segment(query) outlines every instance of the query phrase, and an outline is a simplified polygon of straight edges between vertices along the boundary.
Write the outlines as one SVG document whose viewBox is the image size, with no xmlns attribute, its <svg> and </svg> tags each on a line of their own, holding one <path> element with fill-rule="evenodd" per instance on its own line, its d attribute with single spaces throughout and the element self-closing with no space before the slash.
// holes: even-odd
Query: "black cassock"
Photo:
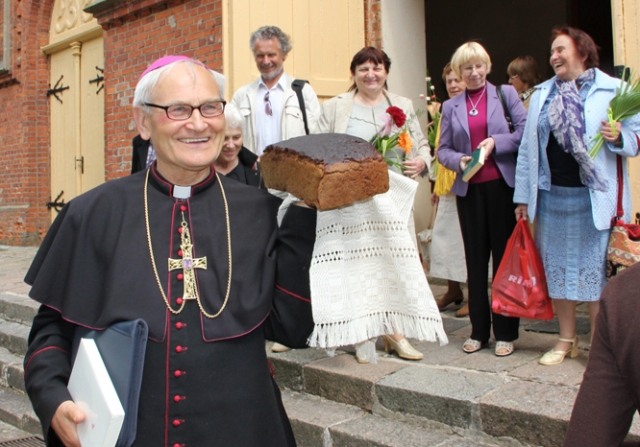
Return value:
<svg viewBox="0 0 640 447">
<path fill-rule="evenodd" d="M 150 326 L 139 409 L 136 447 L 279 446 L 296 445 L 266 356 L 264 344 L 265 337 L 293 347 L 304 347 L 313 325 L 309 297 L 308 272 L 315 235 L 315 210 L 290 206 L 279 229 L 275 217 L 280 201 L 262 190 L 220 177 L 228 201 L 232 254 L 232 282 L 227 305 L 216 319 L 205 318 L 195 300 L 186 300 L 180 314 L 168 311 L 154 275 L 145 225 L 144 190 L 146 171 L 106 183 L 71 201 L 53 223 L 26 277 L 26 282 L 32 285 L 30 297 L 43 304 L 34 320 L 25 361 L 25 384 L 50 446 L 62 445 L 49 425 L 59 403 L 70 399 L 66 386 L 71 368 L 68 354 L 76 325 L 102 329 L 119 321 L 144 318 Z M 190 232 L 194 259 L 207 258 L 206 269 L 194 268 L 202 308 L 209 314 L 216 314 L 223 306 L 229 272 L 225 209 L 220 184 L 213 173 L 203 182 L 192 187 L 189 199 L 173 198 L 177 189 L 157 173 L 153 166 L 148 181 L 148 213 L 154 258 L 162 288 L 175 311 L 179 310 L 185 282 L 182 268 L 169 271 L 169 259 L 182 259 L 185 254 L 180 251 L 183 215 Z"/>
</svg>

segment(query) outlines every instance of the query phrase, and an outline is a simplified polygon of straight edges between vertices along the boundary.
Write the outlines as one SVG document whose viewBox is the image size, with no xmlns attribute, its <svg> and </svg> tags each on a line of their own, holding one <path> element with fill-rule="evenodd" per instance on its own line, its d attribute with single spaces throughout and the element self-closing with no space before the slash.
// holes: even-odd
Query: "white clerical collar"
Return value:
<svg viewBox="0 0 640 447">
<path fill-rule="evenodd" d="M 179 199 L 186 199 L 191 197 L 191 186 L 182 186 L 174 185 L 172 189 L 173 189 L 173 197 Z"/>
</svg>

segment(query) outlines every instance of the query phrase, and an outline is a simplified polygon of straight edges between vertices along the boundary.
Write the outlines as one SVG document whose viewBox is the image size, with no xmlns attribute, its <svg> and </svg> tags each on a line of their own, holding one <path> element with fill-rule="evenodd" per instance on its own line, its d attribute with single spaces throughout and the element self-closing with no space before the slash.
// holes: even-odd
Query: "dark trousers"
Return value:
<svg viewBox="0 0 640 447">
<path fill-rule="evenodd" d="M 492 321 L 495 340 L 509 342 L 518 338 L 519 318 L 506 317 L 492 312 L 488 294 L 488 265 L 491 254 L 493 258 L 493 275 L 494 279 L 504 253 L 507 242 L 513 231 L 516 223 L 513 199 L 514 190 L 502 179 L 476 184 L 470 184 L 466 197 L 457 196 L 457 205 L 465 251 L 466 263 L 468 275 L 468 298 L 470 318 L 472 326 L 471 338 L 483 342 L 489 341 Z"/>
</svg>

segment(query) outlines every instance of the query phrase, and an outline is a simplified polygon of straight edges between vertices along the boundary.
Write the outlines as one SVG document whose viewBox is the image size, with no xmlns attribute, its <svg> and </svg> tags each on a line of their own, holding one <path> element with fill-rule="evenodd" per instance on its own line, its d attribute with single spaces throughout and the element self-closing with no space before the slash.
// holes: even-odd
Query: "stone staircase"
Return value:
<svg viewBox="0 0 640 447">
<path fill-rule="evenodd" d="M 426 356 L 421 362 L 408 362 L 382 352 L 378 342 L 378 364 L 362 365 L 357 363 L 352 350 L 338 351 L 332 358 L 322 351 L 311 349 L 274 353 L 267 347 L 268 356 L 275 369 L 275 377 L 283 390 L 283 399 L 300 446 L 334 447 L 339 446 L 459 446 L 463 447 L 490 446 L 522 447 L 529 446 L 557 447 L 562 445 L 588 356 L 588 316 L 579 310 L 578 328 L 582 327 L 579 358 L 554 367 L 538 366 L 538 358 L 556 341 L 557 333 L 551 333 L 558 322 L 521 321 L 520 337 L 516 344 L 516 352 L 510 357 L 499 359 L 493 355 L 493 342 L 490 348 L 471 355 L 462 352 L 461 347 L 470 332 L 469 319 L 454 318 L 455 308 L 443 312 L 443 321 L 450 343 L 442 347 L 434 343 L 412 343 Z M 627 440 L 640 441 L 640 423 L 637 414 Z M 435 297 L 443 295 L 446 288 L 443 284 L 429 280 Z"/>
<path fill-rule="evenodd" d="M 587 357 L 587 337 L 583 337 L 580 357 L 553 368 L 537 366 L 539 354 L 549 346 L 556 336 L 527 331 L 536 322 L 524 322 L 516 353 L 504 359 L 497 359 L 490 348 L 472 355 L 465 355 L 460 348 L 468 333 L 468 319 L 455 319 L 452 310 L 444 313 L 443 318 L 451 343 L 442 347 L 432 343 L 414 343 L 426 356 L 421 362 L 408 362 L 380 351 L 378 364 L 362 365 L 356 362 L 352 351 L 339 351 L 331 358 L 323 351 L 307 349 L 274 354 L 267 348 L 299 446 L 336 447 L 402 447 L 425 446 L 444 447 L 539 446 L 552 447 L 561 446 Z M 26 348 L 30 323 L 38 306 L 22 294 L 0 292 L 0 441 L 41 435 L 39 423 L 25 394 L 22 361 Z M 640 424 L 636 420 L 628 439 L 640 440 Z M 432 285 L 436 297 L 444 292 L 444 286 Z"/>
<path fill-rule="evenodd" d="M 338 352 L 333 358 L 313 349 L 268 354 L 274 366 L 278 383 L 284 388 L 283 398 L 300 446 L 466 446 L 538 446 L 553 447 L 562 445 L 578 386 L 546 382 L 544 376 L 534 381 L 527 374 L 531 361 L 537 362 L 539 355 L 514 354 L 515 362 L 503 369 L 498 366 L 492 371 L 482 370 L 496 357 L 488 350 L 477 354 L 476 369 L 470 369 L 452 361 L 446 364 L 439 363 L 441 359 L 454 356 L 451 352 L 443 352 L 436 361 L 408 362 L 382 354 L 377 365 L 359 365 L 351 352 Z M 627 440 L 640 440 L 640 424 L 637 417 Z M 440 350 L 448 351 L 447 347 L 428 347 L 414 343 L 427 356 Z M 559 379 L 571 382 L 579 374 L 563 373 Z M 460 350 L 461 340 L 456 343 L 456 350 Z M 582 361 L 586 362 L 586 354 L 581 352 Z"/>
<path fill-rule="evenodd" d="M 31 322 L 36 313 L 38 307 L 36 303 L 22 295 L 6 293 L 0 293 L 0 440 L 4 440 L 33 437 L 35 435 L 41 436 L 41 426 L 26 395 L 23 377 L 23 358 L 27 348 L 27 341 Z"/>
</svg>

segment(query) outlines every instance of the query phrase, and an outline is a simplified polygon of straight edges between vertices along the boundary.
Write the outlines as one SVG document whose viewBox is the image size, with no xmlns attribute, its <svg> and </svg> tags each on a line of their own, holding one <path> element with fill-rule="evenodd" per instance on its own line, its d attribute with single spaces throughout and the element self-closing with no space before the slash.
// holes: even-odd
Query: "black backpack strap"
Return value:
<svg viewBox="0 0 640 447">
<path fill-rule="evenodd" d="M 299 105 L 301 110 L 306 134 L 309 135 L 309 130 L 308 126 L 306 110 L 305 103 L 303 96 L 302 90 L 304 86 L 309 81 L 298 79 L 294 79 L 292 83 L 291 87 L 295 92 L 298 98 Z"/>
<path fill-rule="evenodd" d="M 497 86 L 497 93 L 504 111 L 505 118 L 507 122 L 509 127 L 510 133 L 514 133 L 515 131 L 510 112 L 508 107 L 502 90 L 502 86 Z"/>
</svg>

